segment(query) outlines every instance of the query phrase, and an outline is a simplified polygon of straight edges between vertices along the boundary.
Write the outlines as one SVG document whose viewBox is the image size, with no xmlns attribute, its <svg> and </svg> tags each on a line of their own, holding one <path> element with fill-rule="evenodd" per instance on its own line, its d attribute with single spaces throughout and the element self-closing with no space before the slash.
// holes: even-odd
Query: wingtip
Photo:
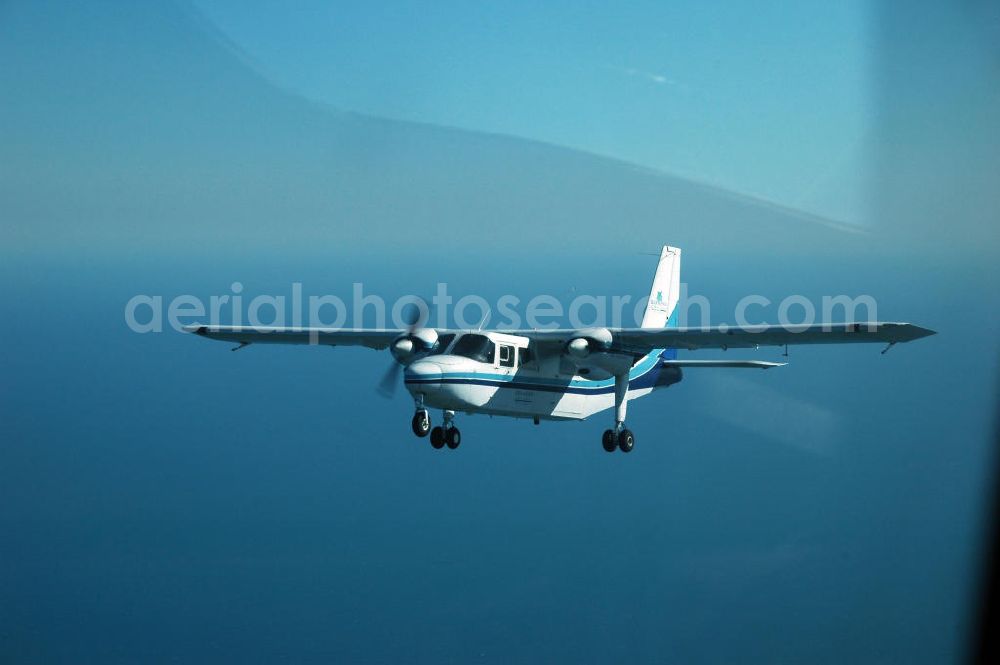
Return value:
<svg viewBox="0 0 1000 665">
<path fill-rule="evenodd" d="M 937 334 L 937 331 L 912 324 L 906 324 L 910 333 L 910 339 L 913 340 L 919 339 Z"/>
<path fill-rule="evenodd" d="M 913 324 L 904 322 L 888 323 L 882 324 L 884 330 L 888 330 L 890 336 L 888 341 L 897 342 L 909 342 L 937 334 L 936 331 Z"/>
</svg>

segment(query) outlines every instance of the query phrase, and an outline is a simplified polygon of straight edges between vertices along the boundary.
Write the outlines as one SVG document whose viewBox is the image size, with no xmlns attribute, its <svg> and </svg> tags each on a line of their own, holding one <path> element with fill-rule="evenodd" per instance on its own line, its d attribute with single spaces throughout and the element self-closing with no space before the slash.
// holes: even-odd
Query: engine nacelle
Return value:
<svg viewBox="0 0 1000 665">
<path fill-rule="evenodd" d="M 613 340 L 611 332 L 606 328 L 591 328 L 582 330 L 579 336 L 570 340 L 566 346 L 565 353 L 572 360 L 583 360 L 593 353 L 607 351 L 610 347 Z"/>
<path fill-rule="evenodd" d="M 395 359 L 402 364 L 408 364 L 421 355 L 434 349 L 437 344 L 438 338 L 436 330 L 428 328 L 415 329 L 408 334 L 397 337 L 390 346 L 390 351 Z"/>
<path fill-rule="evenodd" d="M 590 355 L 590 342 L 585 338 L 573 338 L 567 345 L 566 350 L 567 354 L 572 357 L 578 359 L 583 359 Z"/>
<path fill-rule="evenodd" d="M 564 362 L 570 371 L 575 369 L 582 376 L 595 379 L 604 379 L 619 373 L 628 371 L 632 363 L 632 356 L 627 354 L 614 353 L 610 351 L 613 339 L 612 334 L 607 328 L 593 328 L 580 331 L 580 335 L 570 340 L 566 344 L 563 356 Z"/>
</svg>

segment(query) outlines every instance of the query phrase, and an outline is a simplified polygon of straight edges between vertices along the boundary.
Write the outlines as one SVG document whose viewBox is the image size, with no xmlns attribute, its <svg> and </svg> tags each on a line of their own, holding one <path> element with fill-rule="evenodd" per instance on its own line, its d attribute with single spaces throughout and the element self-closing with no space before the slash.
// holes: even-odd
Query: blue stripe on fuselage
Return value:
<svg viewBox="0 0 1000 665">
<path fill-rule="evenodd" d="M 454 372 L 443 374 L 439 377 L 425 380 L 405 379 L 405 385 L 436 384 L 450 384 L 494 386 L 500 388 L 593 395 L 614 392 L 614 378 L 598 380 L 576 379 L 567 380 L 519 377 L 515 375 L 509 375 L 482 373 Z M 629 390 L 656 387 L 662 365 L 659 359 L 676 357 L 676 349 L 654 349 L 633 366 L 629 373 Z"/>
</svg>

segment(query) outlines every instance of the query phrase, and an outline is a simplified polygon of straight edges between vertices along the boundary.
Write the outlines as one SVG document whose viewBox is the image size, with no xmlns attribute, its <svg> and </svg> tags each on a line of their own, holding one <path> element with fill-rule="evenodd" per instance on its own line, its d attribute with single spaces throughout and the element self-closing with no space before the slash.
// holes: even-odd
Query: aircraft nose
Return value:
<svg viewBox="0 0 1000 665">
<path fill-rule="evenodd" d="M 425 385 L 439 385 L 441 380 L 441 368 L 437 363 L 427 360 L 419 360 L 405 367 L 404 380 L 408 386 Z"/>
</svg>

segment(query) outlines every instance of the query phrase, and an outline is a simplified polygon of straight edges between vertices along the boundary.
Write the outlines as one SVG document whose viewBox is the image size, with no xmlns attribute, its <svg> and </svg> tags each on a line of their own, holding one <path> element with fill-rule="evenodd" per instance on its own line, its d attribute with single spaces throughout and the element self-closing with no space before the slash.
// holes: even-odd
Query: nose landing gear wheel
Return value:
<svg viewBox="0 0 1000 665">
<path fill-rule="evenodd" d="M 450 449 L 455 449 L 461 444 L 461 434 L 457 427 L 451 427 L 445 432 L 446 443 Z"/>
<path fill-rule="evenodd" d="M 623 429 L 618 435 L 618 446 L 621 451 L 626 453 L 631 452 L 634 446 L 634 435 L 629 429 Z"/>
<path fill-rule="evenodd" d="M 604 432 L 602 439 L 603 449 L 608 452 L 614 452 L 617 446 L 617 443 L 615 439 L 615 434 L 613 430 L 609 429 Z"/>
<path fill-rule="evenodd" d="M 426 437 L 431 430 L 431 425 L 428 411 L 424 410 L 418 410 L 414 416 L 411 424 L 414 434 L 419 437 Z"/>
<path fill-rule="evenodd" d="M 430 441 L 433 448 L 440 449 L 445 445 L 445 433 L 443 427 L 437 426 L 430 431 Z"/>
</svg>

